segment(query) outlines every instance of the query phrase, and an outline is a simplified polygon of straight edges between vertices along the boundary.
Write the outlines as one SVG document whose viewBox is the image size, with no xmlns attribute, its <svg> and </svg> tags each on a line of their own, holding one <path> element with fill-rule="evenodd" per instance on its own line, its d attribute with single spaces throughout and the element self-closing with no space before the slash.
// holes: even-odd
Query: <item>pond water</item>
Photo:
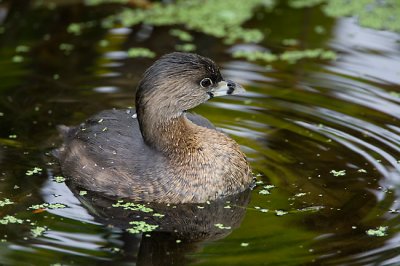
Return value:
<svg viewBox="0 0 400 266">
<path fill-rule="evenodd" d="M 89 6 L 77 1 L 1 1 L 0 6 L 1 35 L 0 43 L 0 265 L 199 265 L 400 265 L 400 219 L 400 34 L 360 27 L 354 18 L 331 18 L 323 13 L 320 6 L 294 9 L 281 3 L 271 10 L 258 9 L 245 25 L 260 30 L 266 37 L 258 44 L 224 44 L 223 39 L 192 31 L 194 51 L 211 58 L 220 65 L 225 76 L 241 83 L 248 90 L 244 96 L 212 100 L 193 111 L 207 118 L 235 139 L 249 158 L 258 184 L 251 194 L 231 201 L 168 209 L 159 207 L 170 214 L 162 223 L 167 232 L 129 233 L 123 224 L 131 217 L 128 211 L 117 212 L 107 206 L 113 204 L 84 191 L 76 190 L 60 179 L 61 172 L 50 152 L 62 143 L 55 127 L 60 124 L 75 125 L 101 110 L 133 106 L 135 88 L 144 70 L 153 62 L 154 58 L 132 56 L 126 52 L 133 47 L 145 47 L 159 55 L 172 51 L 183 42 L 169 33 L 171 29 L 184 29 L 177 26 L 158 26 L 140 25 L 108 29 L 95 25 L 75 34 L 68 31 L 69 23 L 83 21 L 98 21 L 116 12 L 122 7 L 118 4 Z M 240 49 L 248 51 L 262 50 L 280 54 L 285 51 L 312 49 L 322 49 L 335 52 L 338 59 L 308 58 L 297 60 L 254 61 L 231 56 Z"/>
</svg>

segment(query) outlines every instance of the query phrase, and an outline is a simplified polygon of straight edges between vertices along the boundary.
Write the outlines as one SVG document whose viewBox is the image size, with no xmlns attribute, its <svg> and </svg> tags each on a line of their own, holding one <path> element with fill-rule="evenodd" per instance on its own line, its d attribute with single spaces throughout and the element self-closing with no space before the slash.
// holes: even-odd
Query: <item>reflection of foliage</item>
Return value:
<svg viewBox="0 0 400 266">
<path fill-rule="evenodd" d="M 388 0 L 384 1 L 372 0 L 360 0 L 356 1 L 340 0 L 293 0 L 289 2 L 291 6 L 299 8 L 304 7 L 309 7 L 317 4 L 324 3 L 323 11 L 328 15 L 333 17 L 352 16 L 357 16 L 360 25 L 376 29 L 382 29 L 400 32 L 400 5 L 398 4 L 398 0 Z"/>
<path fill-rule="evenodd" d="M 185 25 L 188 29 L 195 30 L 217 37 L 224 38 L 225 43 L 231 43 L 239 39 L 248 42 L 258 42 L 264 37 L 260 30 L 252 29 L 244 29 L 241 25 L 252 17 L 254 8 L 258 6 L 262 6 L 270 8 L 274 5 L 274 1 L 256 0 L 238 1 L 232 0 L 212 1 L 189 0 L 191 1 L 177 1 L 173 4 L 164 5 L 159 3 L 154 3 L 149 9 L 126 9 L 119 14 L 113 16 L 103 21 L 103 26 L 111 27 L 116 21 L 127 27 L 141 23 L 145 23 L 158 26 L 163 25 Z"/>
</svg>

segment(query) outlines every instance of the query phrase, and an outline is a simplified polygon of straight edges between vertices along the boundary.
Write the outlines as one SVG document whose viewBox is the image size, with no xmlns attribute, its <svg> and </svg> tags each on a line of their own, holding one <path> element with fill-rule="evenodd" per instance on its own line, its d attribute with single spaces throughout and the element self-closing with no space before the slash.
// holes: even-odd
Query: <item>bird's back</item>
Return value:
<svg viewBox="0 0 400 266">
<path fill-rule="evenodd" d="M 132 198 L 136 200 L 153 201 L 154 195 L 161 195 L 166 193 L 167 188 L 166 180 L 171 179 L 174 173 L 163 154 L 153 149 L 144 143 L 136 115 L 133 110 L 127 109 L 125 110 L 109 110 L 103 111 L 93 116 L 77 127 L 60 126 L 59 129 L 64 138 L 64 144 L 57 152 L 64 175 L 88 190 L 100 192 L 113 196 Z M 200 116 L 188 113 L 187 117 L 196 124 L 208 128 L 216 129 L 208 120 Z"/>
</svg>

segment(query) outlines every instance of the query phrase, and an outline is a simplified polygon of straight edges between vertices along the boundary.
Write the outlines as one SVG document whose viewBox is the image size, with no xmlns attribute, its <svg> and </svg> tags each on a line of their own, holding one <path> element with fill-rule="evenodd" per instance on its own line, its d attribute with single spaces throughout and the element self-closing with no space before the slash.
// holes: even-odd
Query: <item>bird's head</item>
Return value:
<svg viewBox="0 0 400 266">
<path fill-rule="evenodd" d="M 179 116 L 185 111 L 193 108 L 214 97 L 239 94 L 244 92 L 243 87 L 232 81 L 223 79 L 217 66 L 212 60 L 196 54 L 188 53 L 174 52 L 163 56 L 147 69 L 142 79 L 139 84 L 136 96 L 136 107 L 139 116 L 145 106 L 152 105 L 161 113 L 168 116 Z"/>
</svg>

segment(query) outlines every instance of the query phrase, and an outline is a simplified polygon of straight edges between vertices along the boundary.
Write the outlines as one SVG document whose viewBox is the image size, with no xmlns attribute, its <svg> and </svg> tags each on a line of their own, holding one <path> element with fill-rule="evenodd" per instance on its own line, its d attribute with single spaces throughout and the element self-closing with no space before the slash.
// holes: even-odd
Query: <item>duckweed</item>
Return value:
<svg viewBox="0 0 400 266">
<path fill-rule="evenodd" d="M 158 225 L 152 225 L 147 223 L 143 221 L 132 221 L 128 223 L 134 226 L 131 228 L 126 229 L 127 232 L 134 234 L 140 233 L 151 232 L 155 230 L 155 229 L 159 227 Z"/>
<path fill-rule="evenodd" d="M 30 51 L 30 47 L 28 46 L 22 45 L 20 45 L 16 47 L 15 50 L 17 53 L 25 53 Z"/>
<path fill-rule="evenodd" d="M 121 13 L 103 20 L 103 27 L 110 27 L 116 23 L 121 23 L 123 26 L 128 27 L 141 23 L 151 24 L 156 26 L 169 25 L 183 25 L 190 30 L 195 30 L 213 36 L 224 39 L 224 43 L 232 43 L 237 40 L 241 40 L 245 42 L 259 42 L 263 39 L 263 35 L 260 30 L 252 29 L 244 29 L 241 25 L 252 17 L 254 8 L 261 5 L 265 8 L 272 8 L 276 2 L 272 0 L 249 0 L 245 1 L 225 0 L 185 0 L 187 1 L 179 0 L 171 4 L 153 3 L 150 8 L 144 9 L 124 9 Z"/>
<path fill-rule="evenodd" d="M 285 61 L 292 63 L 305 58 L 318 58 L 324 60 L 335 60 L 337 57 L 336 53 L 332 51 L 329 51 L 321 49 L 307 49 L 309 50 L 295 51 L 287 51 L 281 54 L 280 56 L 280 60 Z"/>
<path fill-rule="evenodd" d="M 288 214 L 288 212 L 281 210 L 275 210 L 276 217 L 277 216 L 282 216 Z"/>
<path fill-rule="evenodd" d="M 84 0 L 84 4 L 89 6 L 93 6 L 102 4 L 113 3 L 120 3 L 124 4 L 129 2 L 129 0 Z"/>
<path fill-rule="evenodd" d="M 47 227 L 37 226 L 33 228 L 32 227 L 31 232 L 32 236 L 36 238 L 37 237 L 42 236 L 43 234 L 47 229 Z"/>
<path fill-rule="evenodd" d="M 79 191 L 79 195 L 82 196 L 86 195 L 87 193 L 88 192 L 84 190 L 80 190 L 82 191 Z"/>
<path fill-rule="evenodd" d="M 270 191 L 266 189 L 262 189 L 264 190 L 260 190 L 259 193 L 259 194 L 266 195 L 270 194 Z"/>
<path fill-rule="evenodd" d="M 1 219 L 0 220 L 0 224 L 4 225 L 11 224 L 22 224 L 23 222 L 23 220 L 10 215 L 8 215 L 6 216 Z"/>
<path fill-rule="evenodd" d="M 326 1 L 324 0 L 292 0 L 290 1 L 289 2 L 290 6 L 294 8 L 301 8 L 308 7 L 312 7 L 318 4 L 324 3 Z"/>
<path fill-rule="evenodd" d="M 65 182 L 66 178 L 65 180 L 65 177 L 61 176 L 55 176 L 53 179 L 54 181 L 58 183 L 62 183 Z"/>
<path fill-rule="evenodd" d="M 28 176 L 31 176 L 35 174 L 40 174 L 42 173 L 42 169 L 38 167 L 34 167 L 32 170 L 28 170 L 25 174 Z"/>
<path fill-rule="evenodd" d="M 375 229 L 370 229 L 365 232 L 370 236 L 375 236 L 382 237 L 387 235 L 388 226 L 387 228 L 387 226 L 380 226 Z"/>
<path fill-rule="evenodd" d="M 20 63 L 24 61 L 24 57 L 20 55 L 16 55 L 12 57 L 12 62 L 16 63 Z"/>
<path fill-rule="evenodd" d="M 388 93 L 391 94 L 389 95 L 396 97 L 396 98 L 400 98 L 400 93 L 395 91 L 392 91 Z"/>
<path fill-rule="evenodd" d="M 11 205 L 15 203 L 13 202 L 9 199 L 7 198 L 2 199 L 4 200 L 0 200 L 0 207 L 4 207 L 6 205 Z"/>
<path fill-rule="evenodd" d="M 59 209 L 66 208 L 67 206 L 67 205 L 60 203 L 42 203 L 44 204 L 39 204 L 30 206 L 28 209 L 32 210 L 47 209 Z"/>
<path fill-rule="evenodd" d="M 61 43 L 59 46 L 59 48 L 62 52 L 63 50 L 66 55 L 67 55 L 74 49 L 74 45 L 66 43 Z"/>
<path fill-rule="evenodd" d="M 263 61 L 268 63 L 271 62 L 278 60 L 279 58 L 278 56 L 271 53 L 272 52 L 264 51 L 243 51 L 240 50 L 236 51 L 231 55 L 235 58 L 244 58 L 250 61 Z"/>
<path fill-rule="evenodd" d="M 221 223 L 216 223 L 218 224 L 214 224 L 214 226 L 220 229 L 230 230 L 231 228 L 231 226 L 225 226 Z"/>
<path fill-rule="evenodd" d="M 67 32 L 70 33 L 77 35 L 80 35 L 82 32 L 82 25 L 79 23 L 71 23 L 67 28 Z"/>
<path fill-rule="evenodd" d="M 335 170 L 331 170 L 330 173 L 336 177 L 339 176 L 345 176 L 346 174 L 346 170 L 341 170 L 337 171 Z"/>
<path fill-rule="evenodd" d="M 196 50 L 196 45 L 189 43 L 185 43 L 187 44 L 181 44 L 175 45 L 175 49 L 178 51 L 187 52 L 192 52 Z"/>
<path fill-rule="evenodd" d="M 325 14 L 332 17 L 352 16 L 357 17 L 359 25 L 375 29 L 380 29 L 400 32 L 400 6 L 397 0 L 387 0 L 383 1 L 369 0 L 350 1 L 346 0 L 291 0 L 289 3 L 291 7 L 299 8 L 316 6 L 318 4 L 324 4 L 322 9 Z"/>
<path fill-rule="evenodd" d="M 111 206 L 116 207 L 121 207 L 126 210 L 139 211 L 145 212 L 146 213 L 153 212 L 153 209 L 149 208 L 142 204 L 138 204 L 129 202 L 125 202 L 122 200 L 118 200 L 117 203 L 116 203 Z"/>
<path fill-rule="evenodd" d="M 302 59 L 308 58 L 312 59 L 315 58 L 325 60 L 334 60 L 338 57 L 335 52 L 322 49 L 307 49 L 309 50 L 290 51 L 286 51 L 279 55 L 272 54 L 271 52 L 265 51 L 242 51 L 240 50 L 236 51 L 231 55 L 235 58 L 244 58 L 250 61 L 263 61 L 269 63 L 280 60 L 285 61 L 291 63 L 295 63 Z"/>
<path fill-rule="evenodd" d="M 128 51 L 128 56 L 132 58 L 142 57 L 149 58 L 153 58 L 157 55 L 154 52 L 147 48 L 140 47 L 136 47 L 134 48 L 130 48 Z"/>
<path fill-rule="evenodd" d="M 99 46 L 102 47 L 107 47 L 109 45 L 109 41 L 104 39 L 99 41 Z"/>
<path fill-rule="evenodd" d="M 283 45 L 290 46 L 295 46 L 299 44 L 299 41 L 295 39 L 284 39 L 282 42 Z"/>
<path fill-rule="evenodd" d="M 185 42 L 189 42 L 193 41 L 193 37 L 189 32 L 178 29 L 173 29 L 169 31 L 170 35 L 177 37 L 180 40 Z"/>
<path fill-rule="evenodd" d="M 265 195 L 269 195 L 271 193 L 270 190 L 276 187 L 273 185 L 266 185 L 262 187 L 264 188 L 258 192 L 260 193 L 258 194 Z"/>
</svg>

